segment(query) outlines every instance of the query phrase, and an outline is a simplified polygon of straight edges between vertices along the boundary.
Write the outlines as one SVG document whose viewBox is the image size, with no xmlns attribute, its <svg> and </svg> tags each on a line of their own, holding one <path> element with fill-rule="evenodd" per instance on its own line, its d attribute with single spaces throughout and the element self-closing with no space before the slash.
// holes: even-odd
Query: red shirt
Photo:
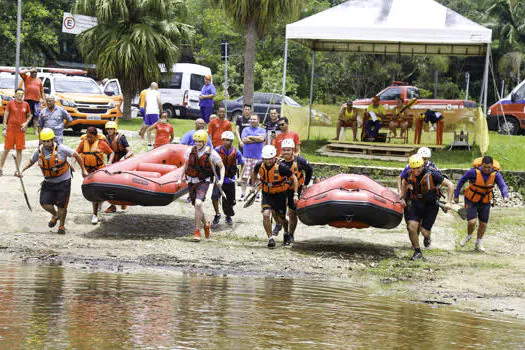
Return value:
<svg viewBox="0 0 525 350">
<path fill-rule="evenodd" d="M 112 153 L 113 153 L 113 151 L 107 142 L 103 140 L 99 140 L 99 142 L 98 147 L 100 151 L 108 156 Z M 77 153 L 83 153 L 84 147 L 84 140 L 81 140 L 76 150 Z"/>
<path fill-rule="evenodd" d="M 171 124 L 167 123 L 162 123 L 158 122 L 156 125 L 156 132 L 154 144 L 154 148 L 158 147 L 165 144 L 169 144 L 171 142 L 170 137 L 170 136 L 173 131 L 173 127 Z"/>
<path fill-rule="evenodd" d="M 232 126 L 230 121 L 226 119 L 222 120 L 216 118 L 209 122 L 208 129 L 208 133 L 211 137 L 213 146 L 217 147 L 222 145 L 222 133 L 225 131 L 232 131 Z"/>
<path fill-rule="evenodd" d="M 9 111 L 7 129 L 9 131 L 17 131 L 21 132 L 21 125 L 26 122 L 28 113 L 30 115 L 30 108 L 27 102 L 23 101 L 19 103 L 15 100 L 12 100 L 7 103 L 6 110 L 8 113 Z"/>
<path fill-rule="evenodd" d="M 277 135 L 273 142 L 273 144 L 276 148 L 277 152 L 277 156 L 281 154 L 281 142 L 285 139 L 293 139 L 294 142 L 296 146 L 301 144 L 299 136 L 297 133 L 292 131 L 288 131 L 287 133 L 281 133 Z"/>
<path fill-rule="evenodd" d="M 29 100 L 40 101 L 41 96 L 42 98 L 42 93 L 43 89 L 42 80 L 38 78 L 33 78 L 30 76 L 26 74 L 24 74 L 22 78 L 24 82 L 24 94 L 25 94 L 24 98 L 25 100 Z"/>
</svg>

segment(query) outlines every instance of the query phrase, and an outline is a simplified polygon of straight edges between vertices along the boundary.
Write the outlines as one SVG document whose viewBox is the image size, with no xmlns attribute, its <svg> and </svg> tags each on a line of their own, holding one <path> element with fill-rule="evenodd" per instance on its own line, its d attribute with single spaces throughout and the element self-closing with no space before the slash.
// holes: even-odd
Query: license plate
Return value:
<svg viewBox="0 0 525 350">
<path fill-rule="evenodd" d="M 99 115 L 95 115 L 97 116 L 87 116 L 87 119 L 90 120 L 101 120 L 101 116 Z"/>
</svg>

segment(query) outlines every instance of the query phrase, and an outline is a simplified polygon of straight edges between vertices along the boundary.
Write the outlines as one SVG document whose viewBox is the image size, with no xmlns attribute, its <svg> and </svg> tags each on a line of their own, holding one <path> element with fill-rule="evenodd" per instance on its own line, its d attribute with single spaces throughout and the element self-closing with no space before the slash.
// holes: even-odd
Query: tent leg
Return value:
<svg viewBox="0 0 525 350">
<path fill-rule="evenodd" d="M 484 74 L 484 78 L 483 82 L 484 82 L 483 88 L 484 92 L 483 97 L 483 110 L 485 115 L 487 112 L 487 102 L 488 84 L 488 80 L 490 53 L 491 47 L 490 43 L 488 44 L 487 45 L 487 49 L 485 65 Z"/>
<path fill-rule="evenodd" d="M 315 51 L 313 51 L 312 54 L 312 65 L 311 78 L 310 87 L 309 108 L 308 129 L 307 141 L 308 140 L 309 142 L 310 138 L 310 130 L 311 126 L 312 110 L 313 90 L 314 82 L 315 62 Z"/>
<path fill-rule="evenodd" d="M 284 59 L 283 73 L 282 86 L 282 96 L 284 97 L 286 94 L 286 80 L 287 68 L 288 48 L 288 39 L 285 40 Z"/>
</svg>

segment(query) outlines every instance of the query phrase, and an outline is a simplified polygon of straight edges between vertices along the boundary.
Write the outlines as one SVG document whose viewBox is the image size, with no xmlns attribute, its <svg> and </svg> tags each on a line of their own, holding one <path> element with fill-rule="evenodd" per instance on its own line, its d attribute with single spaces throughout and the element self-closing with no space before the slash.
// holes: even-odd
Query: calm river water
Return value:
<svg viewBox="0 0 525 350">
<path fill-rule="evenodd" d="M 215 277 L 169 273 L 105 273 L 50 266 L 34 266 L 0 261 L 0 349 L 85 349 L 154 348 L 245 349 L 292 348 L 299 349 L 400 348 L 404 349 L 415 348 L 443 349 L 454 348 L 523 348 L 525 343 L 525 323 L 518 321 L 507 322 L 480 317 L 446 308 L 434 308 L 428 305 L 405 303 L 376 295 L 371 295 L 348 283 L 309 280 L 239 277 Z"/>
</svg>

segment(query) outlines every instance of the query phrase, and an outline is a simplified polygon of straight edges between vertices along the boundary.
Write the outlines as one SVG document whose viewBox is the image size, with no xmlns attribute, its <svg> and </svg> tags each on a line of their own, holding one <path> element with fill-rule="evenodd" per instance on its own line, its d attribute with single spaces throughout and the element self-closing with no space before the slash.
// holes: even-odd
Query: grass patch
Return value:
<svg viewBox="0 0 525 350">
<path fill-rule="evenodd" d="M 439 264 L 426 261 L 413 261 L 409 260 L 409 256 L 405 255 L 405 251 L 403 251 L 403 256 L 392 258 L 383 259 L 374 267 L 367 269 L 367 271 L 372 273 L 383 279 L 388 279 L 391 283 L 392 280 L 399 281 L 405 281 L 413 279 L 420 279 L 425 276 L 428 275 L 429 271 L 435 271 Z M 425 250 L 425 254 L 429 253 Z"/>
</svg>

